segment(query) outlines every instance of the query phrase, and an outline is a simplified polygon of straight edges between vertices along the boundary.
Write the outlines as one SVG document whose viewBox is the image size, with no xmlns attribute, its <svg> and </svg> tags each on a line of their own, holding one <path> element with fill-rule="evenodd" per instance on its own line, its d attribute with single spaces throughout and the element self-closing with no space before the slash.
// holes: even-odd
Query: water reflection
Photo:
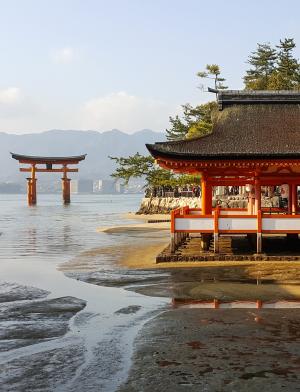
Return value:
<svg viewBox="0 0 300 392">
<path fill-rule="evenodd" d="M 300 300 L 290 300 L 268 301 L 263 301 L 259 299 L 255 301 L 225 301 L 223 302 L 215 298 L 211 301 L 203 300 L 185 300 L 173 298 L 171 303 L 174 308 L 180 307 L 187 308 L 194 308 L 217 309 L 232 309 L 236 308 L 245 309 L 249 308 L 264 309 L 279 309 L 300 308 Z"/>
<path fill-rule="evenodd" d="M 121 223 L 120 214 L 137 208 L 140 200 L 140 195 L 125 196 L 96 196 L 90 195 L 86 196 L 74 195 L 71 206 L 65 206 L 61 204 L 60 195 L 40 195 L 38 205 L 31 208 L 27 207 L 23 195 L 0 195 L 1 210 L 0 215 L 0 229 L 1 234 L 0 260 L 39 260 L 43 255 L 43 261 L 50 260 L 61 262 L 80 252 L 99 245 L 110 245 L 114 241 L 111 237 L 95 232 L 98 226 L 108 226 Z"/>
</svg>

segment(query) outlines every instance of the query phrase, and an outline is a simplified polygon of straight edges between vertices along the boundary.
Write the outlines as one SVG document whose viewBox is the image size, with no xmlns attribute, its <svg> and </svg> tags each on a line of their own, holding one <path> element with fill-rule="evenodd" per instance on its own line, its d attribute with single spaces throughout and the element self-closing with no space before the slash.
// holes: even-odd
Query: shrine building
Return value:
<svg viewBox="0 0 300 392">
<path fill-rule="evenodd" d="M 218 109 L 213 117 L 212 133 L 193 139 L 147 144 L 148 149 L 160 167 L 179 173 L 184 173 L 201 176 L 202 198 L 197 209 L 182 208 L 171 212 L 171 252 L 175 252 L 176 248 L 183 238 L 193 233 L 201 235 L 202 251 L 207 250 L 212 242 L 214 252 L 219 253 L 219 240 L 221 236 L 243 235 L 255 240 L 255 253 L 263 253 L 262 238 L 266 236 L 283 235 L 291 239 L 297 239 L 300 232 L 300 218 L 298 200 L 298 187 L 300 183 L 300 91 L 238 91 L 218 91 L 217 97 Z M 212 207 L 212 189 L 217 186 L 245 186 L 249 189 L 248 208 L 225 209 Z M 284 184 L 288 190 L 287 209 L 264 209 L 261 205 L 261 186 L 280 186 Z"/>
</svg>

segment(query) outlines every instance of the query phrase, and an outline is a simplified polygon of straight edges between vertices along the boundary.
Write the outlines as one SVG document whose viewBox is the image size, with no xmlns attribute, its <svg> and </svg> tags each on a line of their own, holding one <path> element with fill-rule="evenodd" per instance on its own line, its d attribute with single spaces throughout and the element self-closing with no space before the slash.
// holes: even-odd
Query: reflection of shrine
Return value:
<svg viewBox="0 0 300 392">
<path fill-rule="evenodd" d="M 69 165 L 77 165 L 81 161 L 85 159 L 86 155 L 75 156 L 67 157 L 42 157 L 21 155 L 17 154 L 11 153 L 13 159 L 18 160 L 20 164 L 29 165 L 24 167 L 20 167 L 20 172 L 26 172 L 31 174 L 31 176 L 27 178 L 27 189 L 28 205 L 35 205 L 37 201 L 36 182 L 37 182 L 36 173 L 40 172 L 45 173 L 63 173 L 62 180 L 62 192 L 63 200 L 65 204 L 70 204 L 70 183 L 71 179 L 67 177 L 69 172 L 78 172 L 78 168 L 70 168 Z"/>
<path fill-rule="evenodd" d="M 253 301 L 238 300 L 232 301 L 221 301 L 218 299 L 214 299 L 210 301 L 206 300 L 182 300 L 172 298 L 172 306 L 175 307 L 193 308 L 214 309 L 223 309 L 254 308 L 258 309 L 279 308 L 283 309 L 290 308 L 300 308 L 300 300 L 288 300 L 266 301 L 259 300 Z"/>
</svg>

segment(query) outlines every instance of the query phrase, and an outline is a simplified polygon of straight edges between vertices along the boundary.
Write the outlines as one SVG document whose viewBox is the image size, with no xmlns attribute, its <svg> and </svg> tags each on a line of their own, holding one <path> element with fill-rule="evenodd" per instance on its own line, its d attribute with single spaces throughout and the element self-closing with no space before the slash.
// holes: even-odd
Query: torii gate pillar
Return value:
<svg viewBox="0 0 300 392">
<path fill-rule="evenodd" d="M 28 205 L 36 205 L 37 201 L 36 192 L 36 184 L 37 180 L 38 179 L 29 177 L 28 179 L 27 177 L 27 195 Z"/>
<path fill-rule="evenodd" d="M 31 171 L 31 177 L 27 178 L 27 193 L 28 205 L 36 205 L 37 200 L 36 183 L 37 179 L 36 178 L 36 168 L 35 164 L 32 164 Z"/>
<path fill-rule="evenodd" d="M 71 179 L 62 177 L 62 190 L 63 200 L 64 204 L 70 204 L 70 187 Z"/>
</svg>

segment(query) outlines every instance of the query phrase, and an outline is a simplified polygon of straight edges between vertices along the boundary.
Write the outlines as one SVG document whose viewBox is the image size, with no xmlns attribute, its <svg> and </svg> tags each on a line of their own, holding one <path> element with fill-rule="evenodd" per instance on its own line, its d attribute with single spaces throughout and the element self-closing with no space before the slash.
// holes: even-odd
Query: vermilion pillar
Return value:
<svg viewBox="0 0 300 392">
<path fill-rule="evenodd" d="M 258 254 L 262 252 L 262 222 L 261 201 L 261 182 L 259 176 L 255 177 L 255 186 L 254 184 L 255 190 L 255 213 L 257 216 L 257 252 Z"/>
<path fill-rule="evenodd" d="M 69 204 L 70 202 L 70 185 L 71 179 L 67 178 L 67 167 L 65 164 L 63 168 L 64 169 L 63 173 L 62 182 L 62 188 L 63 200 L 64 204 Z"/>
<path fill-rule="evenodd" d="M 63 200 L 64 204 L 69 204 L 70 202 L 70 185 L 71 179 L 67 178 L 62 178 L 62 186 Z"/>
<path fill-rule="evenodd" d="M 36 182 L 37 181 L 36 176 L 36 169 L 34 164 L 33 163 L 31 170 L 31 177 L 27 178 L 27 195 L 28 205 L 35 205 L 37 201 Z"/>
<path fill-rule="evenodd" d="M 37 180 L 36 178 L 32 178 L 31 180 L 32 194 L 32 203 L 30 204 L 34 205 L 37 204 L 37 197 L 36 184 Z"/>
<path fill-rule="evenodd" d="M 31 177 L 30 177 L 28 178 L 27 179 L 27 199 L 28 205 L 32 205 L 32 192 Z"/>
<path fill-rule="evenodd" d="M 261 183 L 259 177 L 255 177 L 255 213 L 257 214 L 261 209 Z"/>
<path fill-rule="evenodd" d="M 209 214 L 208 215 L 212 214 L 212 184 L 207 181 L 207 177 L 203 174 L 201 177 L 201 183 L 202 197 L 201 201 L 202 203 L 202 214 L 205 215 Z M 202 233 L 201 236 L 201 246 L 202 250 L 207 251 L 209 250 L 210 243 L 211 241 L 212 235 L 207 233 Z"/>
<path fill-rule="evenodd" d="M 298 202 L 297 185 L 292 183 L 290 191 L 291 205 L 291 213 L 293 214 L 297 214 L 298 206 Z"/>
<path fill-rule="evenodd" d="M 202 200 L 201 198 L 202 206 L 202 214 L 204 215 L 208 214 L 212 214 L 212 186 L 207 180 L 206 176 L 202 174 L 201 179 L 201 180 Z"/>
<path fill-rule="evenodd" d="M 252 184 L 249 184 L 248 186 L 249 190 L 248 201 L 248 214 L 252 214 L 254 213 L 253 208 L 254 210 L 254 199 L 255 195 L 254 188 Z"/>
</svg>

